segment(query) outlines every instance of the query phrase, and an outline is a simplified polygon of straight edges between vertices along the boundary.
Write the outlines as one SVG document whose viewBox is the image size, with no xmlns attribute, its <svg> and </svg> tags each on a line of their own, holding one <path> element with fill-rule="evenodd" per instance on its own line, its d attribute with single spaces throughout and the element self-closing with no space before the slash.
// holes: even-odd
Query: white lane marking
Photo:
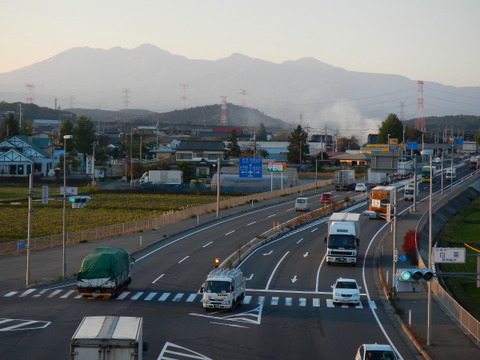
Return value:
<svg viewBox="0 0 480 360">
<path fill-rule="evenodd" d="M 285 305 L 287 306 L 291 306 L 292 304 L 293 298 L 291 297 L 286 297 L 285 300 Z"/>
<path fill-rule="evenodd" d="M 178 262 L 179 265 L 181 263 L 190 257 L 188 256 L 185 257 Z"/>
<path fill-rule="evenodd" d="M 273 250 L 271 250 L 267 253 L 263 253 L 263 256 L 268 256 L 272 254 L 273 252 Z"/>
<path fill-rule="evenodd" d="M 256 224 L 256 221 L 254 221 L 252 222 L 247 224 L 247 226 L 250 226 Z"/>
<path fill-rule="evenodd" d="M 164 293 L 159 297 L 158 301 L 164 301 L 169 297 L 170 293 Z"/>
<path fill-rule="evenodd" d="M 268 216 L 267 217 L 267 218 L 271 218 L 275 216 L 276 216 L 276 214 L 272 214 Z"/>
<path fill-rule="evenodd" d="M 19 296 L 22 297 L 26 296 L 28 295 L 37 290 L 35 289 L 29 289 L 25 291 Z"/>
<path fill-rule="evenodd" d="M 130 293 L 131 292 L 126 291 L 124 292 L 122 292 L 117 298 L 117 300 L 122 300 L 126 298 Z"/>
<path fill-rule="evenodd" d="M 305 307 L 306 305 L 306 298 L 300 298 L 299 301 L 299 306 L 301 307 Z"/>
<path fill-rule="evenodd" d="M 155 279 L 152 283 L 154 284 L 164 276 L 164 274 L 161 275 Z"/>
<path fill-rule="evenodd" d="M 250 304 L 251 300 L 252 300 L 252 296 L 247 295 L 243 300 L 243 304 L 247 304 L 246 305 Z"/>
<path fill-rule="evenodd" d="M 318 228 L 313 228 L 315 229 L 311 230 L 311 234 L 312 233 L 318 230 Z"/>
<path fill-rule="evenodd" d="M 185 294 L 183 293 L 177 293 L 173 299 L 172 298 L 172 302 L 179 302 L 183 296 Z"/>
<path fill-rule="evenodd" d="M 312 306 L 315 307 L 320 307 L 320 299 L 317 298 L 313 298 L 312 301 Z"/>
<path fill-rule="evenodd" d="M 214 243 L 212 242 L 214 241 L 211 241 L 202 246 L 202 248 L 205 248 Z"/>
<path fill-rule="evenodd" d="M 63 295 L 59 298 L 67 298 L 73 293 L 75 293 L 75 290 L 70 290 L 68 291 Z"/>
<path fill-rule="evenodd" d="M 138 292 L 133 296 L 132 296 L 131 300 L 137 300 L 145 293 L 143 292 Z"/>
<path fill-rule="evenodd" d="M 289 251 L 287 251 L 283 257 L 280 260 L 277 264 L 272 272 L 271 276 L 270 277 L 265 288 L 267 291 L 269 287 L 274 275 L 280 264 L 289 253 Z"/>
<path fill-rule="evenodd" d="M 308 257 L 309 253 L 310 252 L 306 252 L 303 256 L 304 258 Z"/>
<path fill-rule="evenodd" d="M 157 292 L 150 292 L 145 298 L 144 300 L 146 301 L 150 301 L 151 300 L 156 296 Z"/>
<path fill-rule="evenodd" d="M 368 302 L 370 309 L 377 309 L 375 301 L 373 301 L 369 300 Z"/>
<path fill-rule="evenodd" d="M 246 326 L 234 324 L 231 324 L 216 322 L 212 321 L 209 323 L 213 324 L 227 326 L 241 328 L 249 328 Z M 174 358 L 170 358 L 168 359 L 172 359 Z"/>
<path fill-rule="evenodd" d="M 63 291 L 61 290 L 56 290 L 54 291 L 50 294 L 49 294 L 48 298 L 51 298 L 61 292 Z"/>
<path fill-rule="evenodd" d="M 300 238 L 297 242 L 297 244 L 300 244 L 304 239 L 305 238 Z"/>
<path fill-rule="evenodd" d="M 225 236 L 228 236 L 235 232 L 235 230 L 233 230 L 225 234 Z"/>
<path fill-rule="evenodd" d="M 252 279 L 254 275 L 253 273 L 252 273 L 249 278 L 246 279 L 246 281 L 252 280 Z"/>
<path fill-rule="evenodd" d="M 193 302 L 197 296 L 199 294 L 197 293 L 194 293 L 190 294 L 186 300 L 186 302 Z"/>
</svg>

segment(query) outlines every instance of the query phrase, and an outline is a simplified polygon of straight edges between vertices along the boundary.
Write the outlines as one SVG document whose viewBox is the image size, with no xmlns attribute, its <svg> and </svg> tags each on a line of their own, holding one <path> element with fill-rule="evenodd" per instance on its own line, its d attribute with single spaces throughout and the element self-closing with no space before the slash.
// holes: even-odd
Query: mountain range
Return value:
<svg viewBox="0 0 480 360">
<path fill-rule="evenodd" d="M 295 124 L 304 124 L 314 128 L 348 129 L 355 131 L 357 127 L 365 130 L 374 124 L 374 128 L 391 113 L 395 113 L 402 119 L 413 119 L 421 113 L 418 103 L 423 103 L 423 116 L 463 115 L 478 115 L 480 111 L 480 87 L 454 87 L 424 80 L 423 89 L 419 89 L 417 81 L 399 75 L 355 72 L 333 66 L 312 58 L 303 58 L 278 64 L 237 54 L 218 60 L 196 60 L 172 54 L 153 45 L 145 44 L 133 49 L 114 48 L 107 50 L 84 47 L 67 50 L 51 58 L 17 70 L 0 74 L 0 101 L 12 102 L 23 101 L 30 96 L 35 104 L 51 107 L 119 110 L 124 109 L 146 109 L 157 112 L 163 112 L 225 102 L 254 108 L 273 117 Z"/>
</svg>

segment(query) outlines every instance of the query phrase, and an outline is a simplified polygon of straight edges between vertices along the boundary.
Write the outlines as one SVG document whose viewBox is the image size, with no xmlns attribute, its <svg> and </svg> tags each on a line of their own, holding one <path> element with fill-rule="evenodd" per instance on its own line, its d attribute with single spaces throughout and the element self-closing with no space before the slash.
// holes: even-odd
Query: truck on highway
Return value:
<svg viewBox="0 0 480 360">
<path fill-rule="evenodd" d="M 216 268 L 209 273 L 206 280 L 199 291 L 204 294 L 203 295 L 202 303 L 205 310 L 214 309 L 227 309 L 231 312 L 237 305 L 241 305 L 245 296 L 245 279 L 241 270 L 239 269 L 228 269 Z"/>
<path fill-rule="evenodd" d="M 333 213 L 328 220 L 328 233 L 325 239 L 327 246 L 326 262 L 328 266 L 332 263 L 345 263 L 355 266 L 357 260 L 360 238 L 360 213 Z"/>
<path fill-rule="evenodd" d="M 70 344 L 70 360 L 90 360 L 94 359 L 111 360 L 142 360 L 143 354 L 148 348 L 148 344 L 143 342 L 143 318 L 139 317 L 117 316 L 86 316 L 81 322 L 71 339 Z"/>
<path fill-rule="evenodd" d="M 370 218 L 383 218 L 388 220 L 395 210 L 393 205 L 396 188 L 395 186 L 377 186 L 372 189 L 370 193 L 369 204 L 369 209 L 363 212 L 362 214 Z"/>
<path fill-rule="evenodd" d="M 389 179 L 387 173 L 385 172 L 379 172 L 373 171 L 370 169 L 368 169 L 367 180 L 370 187 L 372 187 L 380 185 L 387 185 Z"/>
<path fill-rule="evenodd" d="M 183 182 L 183 171 L 179 170 L 151 170 L 146 172 L 141 176 L 140 180 L 140 184 L 152 184 L 181 185 Z"/>
<path fill-rule="evenodd" d="M 415 184 L 412 180 L 412 182 L 406 183 L 404 187 L 404 200 L 411 201 L 415 200 L 414 199 L 415 193 L 415 190 L 418 196 L 418 184 L 416 190 L 415 188 Z"/>
<path fill-rule="evenodd" d="M 355 186 L 355 174 L 354 170 L 338 170 L 334 172 L 334 185 L 336 190 L 354 190 Z"/>
<path fill-rule="evenodd" d="M 131 282 L 131 257 L 125 250 L 116 248 L 106 247 L 101 247 L 95 249 L 83 259 L 80 270 L 77 276 L 77 292 L 84 297 L 109 297 L 114 298 L 118 296 L 124 288 L 125 290 Z"/>
</svg>

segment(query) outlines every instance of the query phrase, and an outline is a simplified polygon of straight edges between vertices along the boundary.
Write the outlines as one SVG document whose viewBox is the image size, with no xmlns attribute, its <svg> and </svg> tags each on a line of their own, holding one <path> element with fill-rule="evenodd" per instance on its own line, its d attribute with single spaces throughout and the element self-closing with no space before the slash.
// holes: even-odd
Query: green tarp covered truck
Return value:
<svg viewBox="0 0 480 360">
<path fill-rule="evenodd" d="M 127 288 L 131 281 L 131 260 L 130 256 L 125 250 L 116 248 L 104 247 L 95 249 L 83 259 L 81 267 L 77 277 L 77 292 L 85 297 L 94 297 L 107 296 L 112 298 L 117 297 L 124 288 Z"/>
</svg>

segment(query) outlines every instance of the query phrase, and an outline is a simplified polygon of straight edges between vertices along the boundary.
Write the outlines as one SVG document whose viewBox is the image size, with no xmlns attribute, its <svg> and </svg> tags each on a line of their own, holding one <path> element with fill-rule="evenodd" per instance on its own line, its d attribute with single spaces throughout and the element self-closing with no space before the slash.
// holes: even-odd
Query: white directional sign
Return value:
<svg viewBox="0 0 480 360">
<path fill-rule="evenodd" d="M 63 195 L 70 196 L 74 195 L 78 195 L 78 188 L 76 187 L 65 187 L 61 186 L 60 189 L 60 194 Z"/>
<path fill-rule="evenodd" d="M 466 252 L 466 248 L 442 248 L 434 247 L 434 261 L 437 263 L 465 263 Z"/>
</svg>

